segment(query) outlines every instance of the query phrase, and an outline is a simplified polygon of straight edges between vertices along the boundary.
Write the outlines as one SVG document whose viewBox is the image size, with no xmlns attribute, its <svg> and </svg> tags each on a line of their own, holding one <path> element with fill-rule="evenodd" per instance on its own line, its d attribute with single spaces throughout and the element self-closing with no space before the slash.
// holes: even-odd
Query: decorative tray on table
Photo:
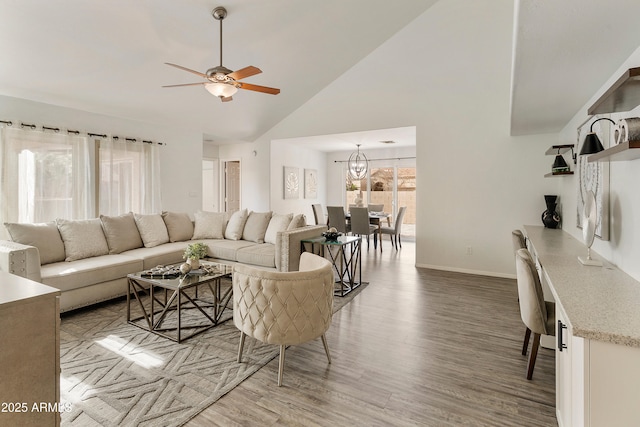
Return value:
<svg viewBox="0 0 640 427">
<path fill-rule="evenodd" d="M 167 279 L 171 279 L 179 277 L 181 273 L 179 267 L 174 265 L 166 266 L 159 265 L 153 268 L 143 271 L 140 275 L 144 278 Z"/>
</svg>

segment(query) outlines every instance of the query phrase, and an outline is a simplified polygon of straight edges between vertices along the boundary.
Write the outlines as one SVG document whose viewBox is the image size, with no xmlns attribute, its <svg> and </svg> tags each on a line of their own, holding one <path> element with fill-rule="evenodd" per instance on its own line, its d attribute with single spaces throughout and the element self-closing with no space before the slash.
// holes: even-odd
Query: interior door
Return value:
<svg viewBox="0 0 640 427">
<path fill-rule="evenodd" d="M 240 161 L 224 161 L 224 189 L 225 193 L 224 198 L 224 207 L 226 212 L 234 212 L 240 209 Z"/>
</svg>

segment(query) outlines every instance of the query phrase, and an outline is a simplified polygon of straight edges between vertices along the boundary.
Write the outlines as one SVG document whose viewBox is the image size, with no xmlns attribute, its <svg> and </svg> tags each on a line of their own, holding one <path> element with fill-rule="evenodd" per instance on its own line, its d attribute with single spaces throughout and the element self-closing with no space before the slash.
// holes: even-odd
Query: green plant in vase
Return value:
<svg viewBox="0 0 640 427">
<path fill-rule="evenodd" d="M 183 259 L 186 259 L 193 269 L 196 269 L 200 267 L 200 263 L 199 260 L 207 256 L 208 251 L 208 247 L 203 243 L 194 243 L 188 245 L 183 255 Z"/>
</svg>

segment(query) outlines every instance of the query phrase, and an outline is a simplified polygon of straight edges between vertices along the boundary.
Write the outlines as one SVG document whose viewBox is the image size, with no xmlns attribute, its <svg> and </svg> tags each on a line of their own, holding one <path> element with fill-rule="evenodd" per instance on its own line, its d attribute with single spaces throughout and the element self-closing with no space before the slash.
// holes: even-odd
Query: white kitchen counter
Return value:
<svg viewBox="0 0 640 427">
<path fill-rule="evenodd" d="M 586 246 L 569 234 L 560 229 L 550 229 L 539 226 L 525 226 L 525 234 L 530 241 L 549 283 L 556 302 L 561 304 L 566 313 L 574 335 L 583 338 L 634 347 L 640 347 L 640 283 L 605 260 L 592 250 L 592 258 L 604 261 L 604 267 L 584 266 L 578 260 L 578 256 L 586 256 L 587 250 Z"/>
</svg>

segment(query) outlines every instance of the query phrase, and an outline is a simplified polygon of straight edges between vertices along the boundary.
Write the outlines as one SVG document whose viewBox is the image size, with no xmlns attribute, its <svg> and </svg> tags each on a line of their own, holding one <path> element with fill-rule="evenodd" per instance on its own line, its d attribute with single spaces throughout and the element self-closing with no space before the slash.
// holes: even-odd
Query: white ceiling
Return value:
<svg viewBox="0 0 640 427">
<path fill-rule="evenodd" d="M 100 1 L 0 0 L 0 94 L 140 121 L 202 131 L 204 138 L 219 143 L 253 141 L 281 121 L 422 13 L 427 13 L 436 0 L 407 0 L 391 3 L 385 0 L 235 0 L 226 4 L 217 0 L 118 0 Z M 640 14 L 640 0 L 524 0 L 517 1 L 512 98 L 512 133 L 516 135 L 559 131 L 640 44 L 640 26 L 635 22 Z M 240 90 L 229 103 L 222 103 L 202 87 L 160 88 L 164 85 L 199 81 L 199 77 L 163 64 L 170 61 L 203 72 L 219 63 L 219 22 L 211 17 L 212 9 L 222 4 L 230 13 L 224 21 L 224 66 L 236 70 L 252 64 L 264 72 L 244 81 L 282 89 L 278 96 Z M 372 137 L 374 141 L 404 138 L 390 135 Z"/>
<path fill-rule="evenodd" d="M 640 16 L 640 0 L 518 0 L 517 5 L 517 19 L 515 29 L 511 129 L 513 135 L 557 132 L 565 126 L 640 45 L 640 26 L 637 21 Z"/>
<path fill-rule="evenodd" d="M 403 2 L 402 7 L 392 7 L 387 0 L 235 0 L 222 3 L 217 0 L 118 0 L 100 1 L 0 0 L 0 94 L 146 122 L 168 124 L 184 128 L 202 130 L 205 137 L 218 143 L 254 140 L 290 114 L 433 4 L 437 0 L 414 0 Z M 210 15 L 215 6 L 225 6 L 229 14 L 223 23 L 223 65 L 233 70 L 251 65 L 259 67 L 264 73 L 245 79 L 249 83 L 280 88 L 282 92 L 277 96 L 243 90 L 239 91 L 232 102 L 223 103 L 200 86 L 162 89 L 162 85 L 199 82 L 199 77 L 163 64 L 170 62 L 203 72 L 219 63 L 219 22 Z"/>
</svg>

